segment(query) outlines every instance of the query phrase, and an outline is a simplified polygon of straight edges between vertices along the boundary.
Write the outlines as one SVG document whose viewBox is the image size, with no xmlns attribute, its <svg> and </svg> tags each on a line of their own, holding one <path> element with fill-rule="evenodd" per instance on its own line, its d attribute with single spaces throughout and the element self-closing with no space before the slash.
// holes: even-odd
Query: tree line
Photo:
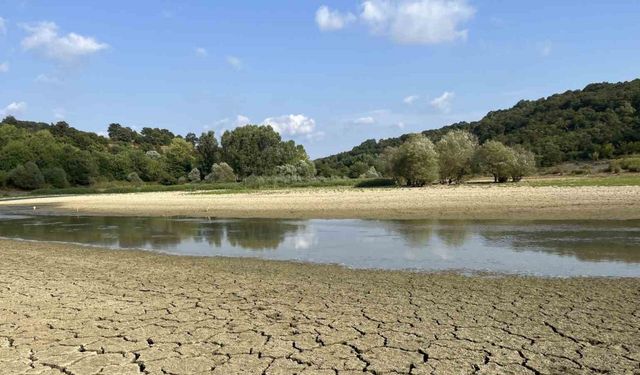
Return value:
<svg viewBox="0 0 640 375">
<path fill-rule="evenodd" d="M 422 134 L 412 134 L 400 147 L 388 147 L 383 153 L 380 159 L 383 163 L 384 174 L 393 177 L 398 184 L 410 186 L 423 186 L 437 181 L 441 183 L 460 183 L 473 174 L 480 173 L 493 176 L 495 182 L 506 182 L 510 179 L 516 183 L 536 170 L 534 154 L 520 146 L 509 147 L 497 141 L 488 141 L 480 146 L 476 137 L 470 133 L 462 130 L 453 130 L 444 135 L 441 139 L 434 144 L 431 140 Z"/>
<path fill-rule="evenodd" d="M 581 90 L 569 91 L 533 101 L 523 100 L 510 109 L 490 112 L 479 121 L 458 123 L 439 129 L 421 132 L 433 141 L 437 141 L 451 130 L 465 130 L 476 136 L 481 144 L 493 140 L 511 147 L 519 145 L 534 152 L 537 165 L 545 167 L 555 165 L 566 161 L 607 159 L 640 153 L 640 78 L 632 81 L 612 84 L 608 83 L 590 84 Z M 380 157 L 388 147 L 398 147 L 408 140 L 412 135 L 406 134 L 400 137 L 380 140 L 370 139 L 348 151 L 317 160 L 316 166 L 321 176 L 358 176 L 371 167 L 380 168 Z"/>
<path fill-rule="evenodd" d="M 8 116 L 0 124 L 0 188 L 9 186 L 27 190 L 31 190 L 49 186 L 59 188 L 74 186 L 84 186 L 105 181 L 129 181 L 133 183 L 153 182 L 167 185 L 190 182 L 230 182 L 252 176 L 291 175 L 306 177 L 316 176 L 315 167 L 303 147 L 292 141 L 283 141 L 278 133 L 269 126 L 247 125 L 224 133 L 219 142 L 213 131 L 204 132 L 199 136 L 189 132 L 184 138 L 165 129 L 143 128 L 141 132 L 116 124 L 110 124 L 108 132 L 109 138 L 75 129 L 65 122 L 53 124 L 20 121 Z"/>
</svg>

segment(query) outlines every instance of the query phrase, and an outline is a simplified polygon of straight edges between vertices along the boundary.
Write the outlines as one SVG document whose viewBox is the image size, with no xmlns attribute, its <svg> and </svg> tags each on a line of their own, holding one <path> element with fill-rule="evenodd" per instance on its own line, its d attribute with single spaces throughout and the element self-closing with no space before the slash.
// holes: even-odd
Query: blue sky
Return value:
<svg viewBox="0 0 640 375">
<path fill-rule="evenodd" d="M 478 120 L 490 110 L 510 107 L 520 99 L 534 99 L 596 82 L 630 80 L 640 76 L 640 1 L 476 1 L 470 0 L 226 1 L 72 1 L 0 0 L 0 114 L 49 123 L 64 119 L 78 129 L 103 132 L 112 121 L 139 129 L 145 126 L 164 127 L 180 134 L 215 130 L 217 134 L 243 123 L 271 123 L 287 138 L 303 143 L 313 158 L 346 150 L 369 138 L 382 138 L 439 127 L 461 120 Z"/>
</svg>

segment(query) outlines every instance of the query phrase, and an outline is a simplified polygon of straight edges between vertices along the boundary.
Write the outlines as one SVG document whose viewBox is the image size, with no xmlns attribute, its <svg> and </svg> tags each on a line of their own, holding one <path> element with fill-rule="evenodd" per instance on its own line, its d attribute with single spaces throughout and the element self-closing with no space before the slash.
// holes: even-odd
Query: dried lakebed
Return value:
<svg viewBox="0 0 640 375">
<path fill-rule="evenodd" d="M 469 277 L 453 274 L 428 274 L 393 271 L 350 270 L 340 267 L 249 259 L 180 257 L 137 251 L 118 251 L 93 249 L 70 245 L 0 240 L 0 370 L 8 374 L 427 374 L 587 374 L 591 373 L 636 374 L 640 371 L 640 278 L 585 278 Z"/>
</svg>

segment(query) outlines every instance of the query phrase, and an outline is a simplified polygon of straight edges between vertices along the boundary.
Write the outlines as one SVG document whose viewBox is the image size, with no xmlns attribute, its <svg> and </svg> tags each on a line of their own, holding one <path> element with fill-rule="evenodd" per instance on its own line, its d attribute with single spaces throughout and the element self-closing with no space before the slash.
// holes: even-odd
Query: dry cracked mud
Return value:
<svg viewBox="0 0 640 375">
<path fill-rule="evenodd" d="M 350 270 L 338 267 L 245 259 L 175 257 L 142 252 L 101 250 L 68 245 L 21 242 L 1 240 L 0 251 L 0 373 L 5 374 L 465 374 L 640 374 L 640 279 L 554 279 L 376 271 Z"/>
</svg>

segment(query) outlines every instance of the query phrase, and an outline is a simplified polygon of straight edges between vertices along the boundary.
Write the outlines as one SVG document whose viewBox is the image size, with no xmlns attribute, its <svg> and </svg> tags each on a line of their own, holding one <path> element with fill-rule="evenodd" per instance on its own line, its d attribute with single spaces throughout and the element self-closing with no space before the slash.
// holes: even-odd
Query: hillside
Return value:
<svg viewBox="0 0 640 375">
<path fill-rule="evenodd" d="M 522 100 L 510 109 L 489 112 L 485 117 L 478 121 L 457 123 L 438 129 L 421 132 L 436 142 L 447 131 L 454 129 L 465 129 L 476 135 L 481 143 L 487 140 L 497 140 L 509 145 L 520 144 L 534 152 L 540 166 L 548 166 L 571 160 L 591 160 L 635 153 L 640 153 L 640 79 L 627 82 L 590 84 L 581 90 L 569 91 L 533 101 Z M 378 166 L 377 156 L 387 147 L 400 145 L 409 134 L 400 137 L 379 140 L 369 139 L 349 151 L 316 160 L 316 166 L 320 175 L 358 175 L 371 166 Z"/>
</svg>

